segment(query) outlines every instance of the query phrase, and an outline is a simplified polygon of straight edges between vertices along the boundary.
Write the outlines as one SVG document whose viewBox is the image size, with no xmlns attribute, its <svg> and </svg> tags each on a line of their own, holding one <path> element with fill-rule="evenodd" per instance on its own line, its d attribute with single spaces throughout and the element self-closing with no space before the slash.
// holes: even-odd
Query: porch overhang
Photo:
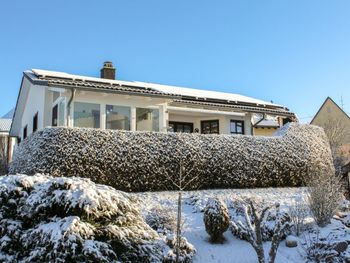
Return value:
<svg viewBox="0 0 350 263">
<path fill-rule="evenodd" d="M 259 113 L 259 114 L 263 113 L 276 116 L 287 117 L 296 120 L 297 118 L 294 113 L 289 111 L 284 108 L 275 108 L 259 106 L 248 106 L 244 105 L 226 104 L 207 102 L 198 101 L 180 100 L 173 100 L 168 107 L 177 107 L 189 108 L 193 109 L 196 108 L 202 111 L 206 109 L 208 110 L 212 110 L 220 112 L 226 112 L 230 115 L 233 113 Z"/>
<path fill-rule="evenodd" d="M 206 109 L 187 107 L 183 107 L 169 106 L 167 107 L 168 113 L 186 113 L 184 114 L 190 113 L 204 115 L 222 115 L 239 116 L 243 117 L 247 114 L 242 112 L 226 111 L 210 109 Z"/>
</svg>

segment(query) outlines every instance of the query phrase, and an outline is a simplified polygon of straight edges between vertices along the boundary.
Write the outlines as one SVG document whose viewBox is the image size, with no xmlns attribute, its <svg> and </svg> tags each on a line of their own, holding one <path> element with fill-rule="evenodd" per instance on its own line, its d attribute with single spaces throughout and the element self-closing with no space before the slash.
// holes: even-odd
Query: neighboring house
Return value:
<svg viewBox="0 0 350 263">
<path fill-rule="evenodd" d="M 15 144 L 15 138 L 11 138 L 9 135 L 11 125 L 12 121 L 12 117 L 13 111 L 11 111 L 5 115 L 1 118 L 0 119 L 0 160 L 2 161 L 6 161 L 6 163 L 10 162 L 12 158 L 13 148 L 14 150 Z"/>
<path fill-rule="evenodd" d="M 295 114 L 289 111 L 286 107 L 272 103 L 236 94 L 185 88 L 140 82 L 132 82 L 115 80 L 115 69 L 111 62 L 105 62 L 101 72 L 101 78 L 96 78 L 73 75 L 67 73 L 33 69 L 24 72 L 10 134 L 22 140 L 37 130 L 49 126 L 88 127 L 106 129 L 118 129 L 135 131 L 188 132 L 195 132 L 207 134 L 257 134 L 270 135 L 279 127 L 288 122 L 297 120 Z"/>
<path fill-rule="evenodd" d="M 311 124 L 319 126 L 324 128 L 328 136 L 329 134 L 330 143 L 337 144 L 334 146 L 340 146 L 340 151 L 344 153 L 348 159 L 350 156 L 350 118 L 348 114 L 338 105 L 328 96 L 314 117 L 311 121 Z"/>
</svg>

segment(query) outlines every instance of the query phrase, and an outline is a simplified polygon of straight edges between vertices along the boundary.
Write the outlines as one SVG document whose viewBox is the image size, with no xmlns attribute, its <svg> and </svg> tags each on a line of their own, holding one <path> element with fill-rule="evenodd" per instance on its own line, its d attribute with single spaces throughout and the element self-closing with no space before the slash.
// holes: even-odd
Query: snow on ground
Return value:
<svg viewBox="0 0 350 263">
<path fill-rule="evenodd" d="M 258 189 L 236 189 L 214 190 L 190 191 L 184 193 L 183 204 L 183 217 L 185 218 L 184 235 L 195 247 L 197 251 L 195 262 L 207 263 L 212 262 L 253 263 L 257 262 L 256 253 L 248 242 L 239 239 L 233 236 L 229 229 L 224 234 L 226 241 L 222 244 L 213 244 L 209 242 L 209 237 L 205 230 L 203 219 L 203 214 L 201 211 L 204 207 L 208 198 L 214 197 L 218 197 L 225 201 L 229 208 L 230 201 L 238 198 L 251 197 L 263 199 L 267 203 L 272 203 L 279 202 L 282 209 L 288 209 L 288 206 L 292 204 L 294 200 L 299 200 L 306 197 L 306 188 L 262 188 Z M 141 199 L 143 212 L 146 213 L 150 209 L 158 205 L 176 208 L 177 192 L 147 192 L 134 194 Z M 277 255 L 276 263 L 284 263 L 305 262 L 305 254 L 303 246 L 299 245 L 295 248 L 287 248 L 284 239 L 280 244 Z M 321 230 L 320 236 L 327 237 L 333 229 L 344 235 L 340 239 L 342 240 L 350 238 L 350 234 L 345 226 L 338 221 L 333 220 L 331 225 Z M 265 251 L 269 251 L 270 242 L 265 242 Z M 299 241 L 304 240 L 300 237 Z"/>
</svg>

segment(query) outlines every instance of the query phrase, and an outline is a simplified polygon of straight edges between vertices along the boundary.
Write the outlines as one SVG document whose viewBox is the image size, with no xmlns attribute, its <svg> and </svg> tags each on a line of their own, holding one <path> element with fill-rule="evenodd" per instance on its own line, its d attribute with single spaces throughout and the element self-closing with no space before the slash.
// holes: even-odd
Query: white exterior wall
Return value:
<svg viewBox="0 0 350 263">
<path fill-rule="evenodd" d="M 30 86 L 24 107 L 21 119 L 21 126 L 20 130 L 19 137 L 23 139 L 23 131 L 25 126 L 27 126 L 27 137 L 33 132 L 33 118 L 36 113 L 38 113 L 38 129 L 41 129 L 47 126 L 47 120 L 50 118 L 51 114 L 48 110 L 47 99 L 48 93 L 46 88 L 42 86 L 37 86 L 30 84 Z"/>
<path fill-rule="evenodd" d="M 184 122 L 193 123 L 193 128 L 201 131 L 201 121 L 210 120 L 219 120 L 219 130 L 220 134 L 230 134 L 230 120 L 240 120 L 244 121 L 244 134 L 252 135 L 251 114 L 239 112 L 225 112 L 196 108 L 180 108 L 167 106 L 170 100 L 159 97 L 154 97 L 127 95 L 120 94 L 77 90 L 70 108 L 70 118 L 68 122 L 68 126 L 73 127 L 74 107 L 74 102 L 83 102 L 99 104 L 101 113 L 100 118 L 100 128 L 105 130 L 106 116 L 106 105 L 112 105 L 127 106 L 131 108 L 131 130 L 136 131 L 136 108 L 154 108 L 159 109 L 159 129 L 163 132 L 167 131 L 169 121 Z M 23 113 L 21 126 L 20 137 L 23 137 L 23 128 L 28 124 L 27 135 L 31 135 L 33 128 L 33 117 L 38 111 L 38 129 L 51 126 L 52 116 L 52 109 L 54 105 L 53 98 L 53 88 L 41 86 L 36 86 L 29 84 L 30 88 L 27 97 Z M 70 89 L 61 89 L 61 99 L 65 100 L 65 106 L 67 110 L 67 104 L 72 95 Z M 67 111 L 65 114 L 65 126 L 67 123 Z"/>
</svg>

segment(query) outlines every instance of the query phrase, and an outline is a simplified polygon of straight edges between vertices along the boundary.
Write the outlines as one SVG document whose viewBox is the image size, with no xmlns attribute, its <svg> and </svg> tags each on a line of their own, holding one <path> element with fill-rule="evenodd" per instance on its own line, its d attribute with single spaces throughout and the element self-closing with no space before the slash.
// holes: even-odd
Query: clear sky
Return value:
<svg viewBox="0 0 350 263">
<path fill-rule="evenodd" d="M 38 68 L 91 76 L 98 76 L 103 61 L 112 60 L 117 68 L 117 78 L 123 80 L 134 80 L 237 93 L 285 105 L 298 114 L 302 122 L 307 122 L 316 112 L 326 97 L 330 96 L 340 105 L 342 95 L 345 112 L 350 112 L 350 1 L 346 0 L 276 0 L 272 1 L 250 0 L 205 1 L 187 0 L 157 0 L 63 1 L 21 1 L 13 0 L 0 3 L 0 117 L 15 105 L 23 71 L 27 69 Z"/>
</svg>

